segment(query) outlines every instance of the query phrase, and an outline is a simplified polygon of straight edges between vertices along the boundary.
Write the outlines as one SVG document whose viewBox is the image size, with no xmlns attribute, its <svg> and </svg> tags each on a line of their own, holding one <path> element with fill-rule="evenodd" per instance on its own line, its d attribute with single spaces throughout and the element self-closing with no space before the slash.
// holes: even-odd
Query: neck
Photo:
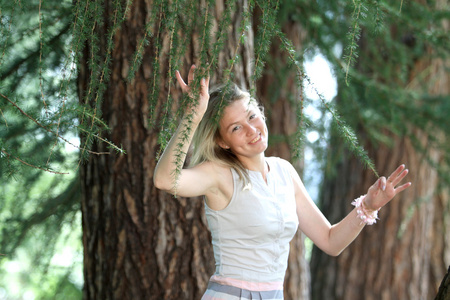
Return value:
<svg viewBox="0 0 450 300">
<path fill-rule="evenodd" d="M 254 171 L 261 172 L 264 178 L 268 172 L 269 171 L 267 163 L 266 164 L 264 153 L 262 153 L 262 154 L 252 158 L 249 158 L 244 161 L 241 160 L 246 169 Z"/>
</svg>

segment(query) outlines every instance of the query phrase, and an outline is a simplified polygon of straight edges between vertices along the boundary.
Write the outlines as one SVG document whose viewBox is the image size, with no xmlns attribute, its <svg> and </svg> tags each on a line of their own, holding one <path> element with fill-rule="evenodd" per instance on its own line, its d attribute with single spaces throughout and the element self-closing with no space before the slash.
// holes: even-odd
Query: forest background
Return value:
<svg viewBox="0 0 450 300">
<path fill-rule="evenodd" d="M 408 166 L 413 187 L 380 211 L 380 221 L 364 231 L 340 257 L 329 257 L 310 245 L 300 233 L 292 241 L 285 287 L 285 299 L 433 299 L 450 263 L 449 142 L 449 28 L 450 10 L 448 0 L 416 1 L 319 1 L 77 0 L 1 0 L 0 5 L 0 264 L 0 299 L 199 299 L 215 267 L 201 199 L 175 198 L 153 188 L 153 167 L 190 99 L 183 98 L 174 80 L 175 69 L 185 74 L 191 63 L 197 64 L 199 77 L 208 73 L 214 83 L 234 82 L 250 90 L 265 106 L 270 135 L 268 154 L 291 160 L 304 178 L 320 179 L 316 201 L 331 223 L 339 221 L 351 209 L 350 201 L 364 192 L 379 174 L 387 174 L 402 162 Z M 320 53 L 331 65 L 338 86 L 333 101 L 324 97 L 305 72 L 304 62 Z M 315 165 L 305 167 L 305 155 L 314 154 Z"/>
</svg>

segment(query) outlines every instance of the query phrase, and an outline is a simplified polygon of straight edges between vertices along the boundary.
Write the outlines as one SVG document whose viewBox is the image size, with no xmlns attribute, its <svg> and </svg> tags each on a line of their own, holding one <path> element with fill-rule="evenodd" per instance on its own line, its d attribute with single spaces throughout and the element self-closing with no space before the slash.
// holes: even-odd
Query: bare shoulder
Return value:
<svg viewBox="0 0 450 300">
<path fill-rule="evenodd" d="M 285 159 L 277 157 L 277 159 L 283 167 L 287 169 L 291 174 L 294 177 L 298 176 L 298 173 L 294 166 L 293 167 L 292 163 Z"/>
</svg>

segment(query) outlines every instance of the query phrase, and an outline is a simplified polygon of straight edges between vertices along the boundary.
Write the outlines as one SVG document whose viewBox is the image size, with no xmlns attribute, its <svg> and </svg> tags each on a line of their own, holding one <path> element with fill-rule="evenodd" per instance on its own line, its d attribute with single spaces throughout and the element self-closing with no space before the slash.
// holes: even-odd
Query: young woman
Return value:
<svg viewBox="0 0 450 300">
<path fill-rule="evenodd" d="M 321 249 L 330 255 L 338 255 L 353 241 L 365 225 L 375 223 L 377 211 L 396 195 L 410 186 L 409 182 L 396 187 L 408 173 L 403 165 L 397 168 L 388 178 L 380 177 L 368 190 L 367 194 L 352 202 L 356 206 L 339 224 L 331 225 L 312 201 L 296 171 L 288 161 L 274 157 L 265 157 L 264 153 L 268 145 L 268 131 L 262 110 L 250 95 L 235 86 L 217 88 L 209 94 L 209 79 L 201 79 L 201 87 L 197 106 L 185 114 L 193 113 L 193 118 L 189 124 L 192 128 L 188 141 L 181 150 L 186 154 L 192 141 L 193 147 L 191 167 L 182 170 L 175 183 L 174 175 L 177 144 L 188 121 L 183 119 L 160 159 L 154 173 L 155 186 L 170 193 L 185 197 L 204 196 L 206 217 L 211 231 L 216 267 L 216 272 L 211 278 L 203 299 L 283 299 L 283 284 L 287 263 L 290 242 L 298 227 Z M 183 92 L 193 95 L 190 89 L 194 76 L 195 66 L 191 66 L 188 76 L 188 85 L 184 82 L 178 71 L 176 75 Z M 214 118 L 219 112 L 220 102 L 225 105 L 218 122 Z"/>
</svg>

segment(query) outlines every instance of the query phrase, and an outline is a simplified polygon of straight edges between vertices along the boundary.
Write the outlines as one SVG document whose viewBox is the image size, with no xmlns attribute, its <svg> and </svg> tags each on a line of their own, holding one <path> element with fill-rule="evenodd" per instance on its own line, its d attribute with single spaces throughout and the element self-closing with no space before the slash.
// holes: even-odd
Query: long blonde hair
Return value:
<svg viewBox="0 0 450 300">
<path fill-rule="evenodd" d="M 231 150 L 221 148 L 216 142 L 221 138 L 219 121 L 222 117 L 224 109 L 235 101 L 249 98 L 249 105 L 253 105 L 260 110 L 263 116 L 263 109 L 257 102 L 248 92 L 241 89 L 235 84 L 228 85 L 223 85 L 213 88 L 210 93 L 210 97 L 207 109 L 194 135 L 192 143 L 193 145 L 193 151 L 190 163 L 190 167 L 207 161 L 219 163 L 233 168 L 238 174 L 244 185 L 249 184 L 249 176 L 247 170 Z"/>
</svg>

